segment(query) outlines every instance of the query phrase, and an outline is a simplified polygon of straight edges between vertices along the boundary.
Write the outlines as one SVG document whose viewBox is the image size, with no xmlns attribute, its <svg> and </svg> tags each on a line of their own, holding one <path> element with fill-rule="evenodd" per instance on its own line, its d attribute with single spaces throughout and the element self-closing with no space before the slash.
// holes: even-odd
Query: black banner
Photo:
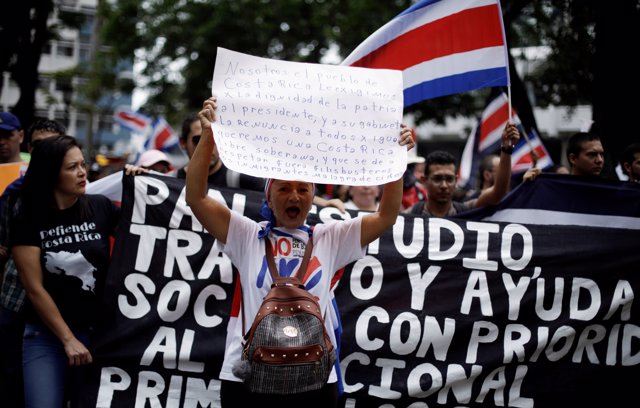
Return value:
<svg viewBox="0 0 640 408">
<path fill-rule="evenodd" d="M 335 294 L 343 327 L 340 356 L 344 387 L 342 403 L 345 407 L 510 407 L 591 406 L 597 402 L 619 407 L 637 399 L 633 384 L 640 374 L 640 321 L 633 293 L 640 289 L 640 231 L 632 229 L 528 224 L 400 216 L 394 227 L 369 246 L 366 257 L 347 267 Z M 184 204 L 184 181 L 160 176 L 128 176 L 123 178 L 123 216 L 115 243 L 94 352 L 95 363 L 89 367 L 84 407 L 219 407 L 219 375 L 235 285 L 233 267 Z M 235 210 L 257 220 L 262 194 L 226 189 L 212 189 L 209 193 Z M 341 218 L 334 208 L 313 208 L 309 224 Z M 343 217 L 358 216 L 355 211 Z"/>
</svg>

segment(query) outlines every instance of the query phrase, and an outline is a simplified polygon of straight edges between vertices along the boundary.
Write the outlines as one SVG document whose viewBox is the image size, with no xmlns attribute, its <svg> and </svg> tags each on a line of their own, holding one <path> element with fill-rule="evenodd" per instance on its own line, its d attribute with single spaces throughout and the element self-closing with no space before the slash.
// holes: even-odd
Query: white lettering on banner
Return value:
<svg viewBox="0 0 640 408">
<path fill-rule="evenodd" d="M 166 255 L 164 265 L 164 276 L 168 278 L 173 277 L 174 266 L 177 265 L 182 279 L 189 280 L 194 280 L 195 278 L 193 271 L 189 262 L 188 257 L 197 253 L 201 250 L 203 244 L 201 235 L 192 231 L 178 230 L 171 229 L 168 233 L 167 240 Z"/>
<path fill-rule="evenodd" d="M 428 232 L 429 236 L 428 243 L 428 256 L 429 260 L 445 260 L 454 258 L 458 255 L 462 248 L 464 243 L 464 233 L 461 227 L 454 222 L 443 218 L 428 217 Z M 451 246 L 443 251 L 441 248 L 441 234 L 442 230 L 446 230 L 453 235 L 453 242 Z"/>
<path fill-rule="evenodd" d="M 406 150 L 398 144 L 403 108 L 402 72 L 394 70 L 360 68 L 334 65 L 299 63 L 261 58 L 218 48 L 214 70 L 212 91 L 218 98 L 218 119 L 212 124 L 221 160 L 231 169 L 259 177 L 269 177 L 285 179 L 303 179 L 312 182 L 354 185 L 382 184 L 400 178 L 406 167 Z"/>
<path fill-rule="evenodd" d="M 406 361 L 378 357 L 372 364 L 370 357 L 365 354 L 356 352 L 346 356 L 342 360 L 342 366 L 345 392 L 352 393 L 367 387 L 361 383 L 349 384 L 347 374 L 352 364 L 359 364 L 366 367 L 369 372 L 377 366 L 380 379 L 380 385 L 372 384 L 368 386 L 367 393 L 372 396 L 389 400 L 394 400 L 402 398 L 402 393 L 391 388 L 392 384 L 407 384 L 407 392 L 410 397 L 423 399 L 437 393 L 437 402 L 441 405 L 464 404 L 474 403 L 479 404 L 491 402 L 485 400 L 492 394 L 494 406 L 506 406 L 522 408 L 530 408 L 534 406 L 533 399 L 522 395 L 522 383 L 528 371 L 527 365 L 519 365 L 509 368 L 501 366 L 487 372 L 480 365 L 470 365 L 468 375 L 463 366 L 456 364 L 448 364 L 444 371 L 430 363 L 423 363 L 414 367 L 406 374 Z M 344 406 L 355 406 L 355 400 L 348 398 Z M 391 404 L 385 404 L 384 407 L 395 407 Z M 421 402 L 417 402 L 409 406 L 414 407 Z M 406 380 L 397 378 L 401 376 L 406 376 Z"/>
<path fill-rule="evenodd" d="M 353 295 L 355 297 L 362 300 L 368 300 L 372 299 L 378 295 L 382 287 L 383 279 L 383 273 L 382 266 L 379 260 L 374 257 L 368 255 L 358 260 L 357 260 L 352 269 L 350 277 L 350 288 Z M 365 288 L 362 283 L 362 277 L 367 270 L 371 270 L 372 279 L 371 280 L 370 286 Z"/>
<path fill-rule="evenodd" d="M 186 408 L 213 407 L 219 399 L 220 381 L 212 378 L 207 383 L 204 379 L 174 375 L 170 376 L 169 385 L 165 382 L 164 377 L 154 371 L 140 371 L 137 375 L 137 381 L 135 403 L 135 407 L 144 407 L 148 406 L 170 408 Z M 115 394 L 119 392 L 125 392 L 132 387 L 132 378 L 129 373 L 117 367 L 102 367 L 96 408 L 118 408 L 120 405 L 114 405 Z"/>
<path fill-rule="evenodd" d="M 392 227 L 393 240 L 395 248 L 404 258 L 411 259 L 416 257 L 422 250 L 424 246 L 424 222 L 423 218 L 417 218 L 397 217 L 396 222 Z M 405 221 L 411 219 L 413 226 L 409 244 L 405 245 L 404 239 Z"/>
<path fill-rule="evenodd" d="M 190 357 L 193 346 L 194 334 L 194 330 L 185 329 L 178 351 L 178 343 L 176 330 L 171 327 L 160 326 L 155 335 L 144 352 L 140 360 L 140 365 L 145 366 L 150 366 L 158 355 L 162 355 L 162 363 L 164 368 L 169 369 L 176 369 L 180 371 L 195 372 L 204 372 L 204 363 L 191 361 Z"/>
<path fill-rule="evenodd" d="M 152 295 L 156 293 L 156 283 L 145 275 L 138 273 L 131 273 L 124 278 L 124 285 L 130 295 L 134 297 L 134 303 L 130 302 L 128 296 L 124 294 L 118 295 L 118 310 L 126 317 L 130 319 L 139 319 L 151 312 L 152 306 L 146 295 Z M 161 290 L 158 300 L 155 304 L 159 318 L 165 322 L 174 322 L 181 318 L 187 313 L 192 295 L 192 288 L 187 282 L 179 280 L 171 280 Z M 216 327 L 223 322 L 222 316 L 214 315 L 208 315 L 206 311 L 207 301 L 211 298 L 224 301 L 227 297 L 226 292 L 219 285 L 211 284 L 203 288 L 196 296 L 193 307 L 194 318 L 199 325 L 206 328 Z M 175 309 L 170 309 L 169 305 L 174 305 Z M 176 298 L 180 300 L 174 303 Z M 211 310 L 220 310 L 215 308 Z"/>
<path fill-rule="evenodd" d="M 430 405 L 454 406 L 479 405 L 533 408 L 526 376 L 539 385 L 540 374 L 527 368 L 538 362 L 565 369 L 573 364 L 607 367 L 640 366 L 640 328 L 632 318 L 635 280 L 616 279 L 618 271 L 604 279 L 591 274 L 561 273 L 534 251 L 534 227 L 524 225 L 400 216 L 392 232 L 368 247 L 367 256 L 349 266 L 346 280 L 341 281 L 340 296 L 349 297 L 348 310 L 350 320 L 343 335 L 341 365 L 346 393 L 360 392 L 382 399 L 374 406 L 414 408 Z M 97 406 L 114 407 L 124 399 L 139 406 L 183 407 L 216 406 L 219 383 L 208 381 L 218 374 L 208 359 L 200 357 L 203 329 L 222 326 L 228 323 L 228 313 L 215 314 L 221 308 L 216 303 L 232 296 L 227 284 L 233 281 L 233 266 L 193 217 L 181 198 L 173 202 L 180 190 L 168 182 L 150 183 L 140 192 L 156 197 L 134 204 L 149 225 L 131 223 L 128 234 L 136 269 L 123 274 L 117 300 L 121 320 L 156 319 L 157 333 L 152 332 L 126 371 L 116 367 L 102 368 Z M 322 222 L 333 222 L 356 213 L 341 214 L 334 208 L 313 208 Z M 231 195 L 212 190 L 208 193 L 229 207 Z M 278 243 L 278 251 L 286 254 L 296 249 L 284 241 Z M 245 194 L 233 195 L 233 204 L 241 203 L 244 212 Z M 170 196 L 161 201 L 163 184 L 171 185 Z M 345 406 L 367 405 L 358 400 L 348 398 Z M 536 250 L 548 245 L 536 235 Z M 330 118 L 317 117 L 318 123 L 330 123 Z M 138 362 L 150 371 L 137 372 Z M 181 375 L 205 376 L 206 380 Z M 299 121 L 309 120 L 300 112 Z M 290 108 L 284 115 L 297 114 Z M 341 132 L 348 138 L 354 132 Z"/>
<path fill-rule="evenodd" d="M 134 265 L 135 270 L 143 272 L 148 272 L 150 267 L 154 251 L 157 241 L 166 239 L 167 233 L 167 229 L 162 227 L 138 224 L 130 224 L 129 229 L 129 233 L 140 237 L 136 253 L 135 266 Z"/>
<path fill-rule="evenodd" d="M 483 316 L 493 316 L 493 309 L 491 303 L 491 296 L 490 296 L 486 273 L 482 271 L 471 271 L 468 277 L 466 286 L 460 308 L 460 312 L 463 314 L 470 314 L 472 304 L 474 299 L 477 299 L 480 306 L 480 311 Z"/>
<path fill-rule="evenodd" d="M 146 223 L 146 213 L 147 207 L 161 205 L 169 196 L 170 192 L 168 186 L 162 180 L 151 177 L 134 177 L 134 206 L 131 218 L 131 223 L 142 224 Z M 154 194 L 149 191 L 156 190 Z"/>
<path fill-rule="evenodd" d="M 160 179 L 151 177 L 134 177 L 134 205 L 131 220 L 131 224 L 146 224 L 146 217 L 147 211 L 151 208 L 163 205 L 171 205 L 172 212 L 163 212 L 166 219 L 166 214 L 170 214 L 170 217 L 164 225 L 174 229 L 180 228 L 184 218 L 187 217 L 191 220 L 191 230 L 195 232 L 203 232 L 204 230 L 202 226 L 187 205 L 184 197 L 186 188 L 182 189 L 177 200 L 173 201 L 168 201 L 170 194 L 169 188 L 165 182 Z M 243 214 L 246 203 L 246 196 L 243 194 L 233 194 L 231 210 Z M 219 190 L 213 189 L 208 189 L 208 195 L 228 207 L 228 204 Z"/>
<path fill-rule="evenodd" d="M 422 310 L 424 306 L 424 302 L 427 290 L 430 284 L 434 281 L 441 269 L 441 266 L 429 266 L 423 274 L 418 263 L 407 264 L 407 270 L 411 287 L 411 308 L 415 310 Z"/>
<path fill-rule="evenodd" d="M 393 376 L 395 369 L 402 369 L 406 367 L 406 362 L 399 360 L 383 358 L 377 358 L 374 365 L 381 368 L 380 381 L 380 386 L 372 384 L 369 387 L 368 393 L 373 396 L 385 399 L 399 399 L 402 397 L 402 393 L 391 389 Z"/>
<path fill-rule="evenodd" d="M 155 250 L 160 247 L 158 241 L 166 240 L 166 247 L 163 274 L 168 278 L 172 277 L 176 264 L 181 277 L 186 280 L 207 279 L 211 277 L 216 267 L 219 268 L 220 277 L 222 282 L 229 283 L 233 280 L 233 267 L 230 261 L 217 247 L 216 242 L 212 245 L 208 256 L 202 264 L 196 276 L 194 273 L 192 263 L 189 261 L 189 257 L 196 254 L 202 250 L 203 245 L 202 236 L 191 231 L 168 229 L 147 225 L 131 224 L 129 232 L 133 235 L 139 236 L 138 247 L 136 254 L 135 270 L 145 273 L 149 271 Z"/>
<path fill-rule="evenodd" d="M 627 336 L 620 347 L 627 351 L 618 352 L 619 325 L 609 330 L 601 325 L 594 324 L 578 328 L 565 325 L 558 328 L 538 327 L 534 337 L 531 327 L 511 323 L 502 329 L 494 323 L 487 321 L 474 321 L 469 335 L 466 362 L 470 364 L 476 363 L 483 345 L 494 349 L 496 344 L 502 344 L 503 359 L 505 364 L 516 358 L 518 362 L 535 361 L 543 354 L 548 361 L 555 361 L 570 356 L 573 362 L 580 363 L 586 361 L 596 365 L 606 360 L 611 366 L 621 358 L 640 363 L 640 351 L 634 354 L 627 349 L 629 339 L 636 338 L 635 325 L 626 325 L 622 327 Z M 381 306 L 370 306 L 361 312 L 355 323 L 355 340 L 359 348 L 368 351 L 376 351 L 387 345 L 393 353 L 400 356 L 415 353 L 416 357 L 423 358 L 432 347 L 435 360 L 444 361 L 456 331 L 456 319 L 445 318 L 442 326 L 432 317 L 426 316 L 421 327 L 419 317 L 405 311 L 394 317 Z M 555 284 L 554 303 L 570 305 L 564 312 L 568 319 L 578 321 L 593 320 L 606 313 L 608 320 L 612 317 L 612 310 L 616 310 L 622 319 L 629 319 L 627 306 L 632 302 L 632 295 L 622 289 L 629 285 L 624 281 L 619 282 L 604 303 L 604 296 L 591 280 L 580 278 L 571 278 L 571 285 Z M 468 313 L 473 299 L 478 299 L 483 314 L 491 317 L 493 313 L 490 301 L 489 288 L 484 271 L 471 271 L 462 304 L 468 306 L 461 312 Z M 515 299 L 523 299 L 522 292 L 527 289 L 520 282 L 509 301 L 509 316 L 518 316 L 521 305 Z M 534 287 L 536 303 L 545 298 L 543 283 L 541 292 L 539 286 Z M 608 345 L 606 355 L 594 346 L 600 343 Z M 567 303 L 563 301 L 564 296 L 570 297 Z M 548 315 L 544 314 L 540 318 L 543 322 Z M 374 338 L 371 333 L 379 333 Z M 534 307 L 532 311 L 540 311 Z"/>
<path fill-rule="evenodd" d="M 489 238 L 489 234 L 499 232 L 499 225 L 492 223 L 468 222 L 467 221 L 466 226 L 469 231 L 477 231 L 476 248 L 476 258 L 471 258 L 463 257 L 463 267 L 470 269 L 479 269 L 489 271 L 497 271 L 498 267 L 498 263 L 496 261 L 488 260 Z"/>
</svg>

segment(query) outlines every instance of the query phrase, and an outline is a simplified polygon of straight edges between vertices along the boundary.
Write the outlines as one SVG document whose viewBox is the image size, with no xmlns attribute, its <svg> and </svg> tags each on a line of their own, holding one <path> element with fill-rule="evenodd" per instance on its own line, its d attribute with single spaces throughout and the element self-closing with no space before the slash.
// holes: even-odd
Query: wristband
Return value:
<svg viewBox="0 0 640 408">
<path fill-rule="evenodd" d="M 501 146 L 500 150 L 504 153 L 510 155 L 511 155 L 514 149 L 514 147 L 512 146 Z"/>
</svg>

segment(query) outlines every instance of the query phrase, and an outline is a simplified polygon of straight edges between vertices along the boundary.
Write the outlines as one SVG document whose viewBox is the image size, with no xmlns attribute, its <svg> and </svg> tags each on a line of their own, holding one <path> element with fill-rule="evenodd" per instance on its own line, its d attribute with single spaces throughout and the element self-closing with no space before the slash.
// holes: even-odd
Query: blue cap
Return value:
<svg viewBox="0 0 640 408">
<path fill-rule="evenodd" d="M 16 130 L 22 129 L 20 122 L 16 116 L 9 112 L 0 112 L 0 129 L 11 131 Z"/>
</svg>

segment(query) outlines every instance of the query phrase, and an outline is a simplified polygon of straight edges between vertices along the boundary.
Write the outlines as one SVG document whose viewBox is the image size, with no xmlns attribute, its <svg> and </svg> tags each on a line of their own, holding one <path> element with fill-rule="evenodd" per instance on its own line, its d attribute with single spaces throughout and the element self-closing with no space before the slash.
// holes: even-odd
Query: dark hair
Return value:
<svg viewBox="0 0 640 408">
<path fill-rule="evenodd" d="M 640 143 L 633 143 L 626 147 L 621 156 L 621 164 L 628 163 L 630 164 L 634 162 L 635 158 L 635 154 L 640 153 Z M 622 165 L 622 170 L 629 176 L 631 175 L 626 172 L 626 171 Z"/>
<path fill-rule="evenodd" d="M 76 147 L 80 150 L 80 145 L 74 137 L 67 135 L 60 135 L 41 140 L 33 148 L 29 165 L 25 174 L 20 194 L 21 202 L 20 212 L 25 216 L 36 217 L 43 214 L 42 209 L 52 204 L 54 199 L 54 191 L 59 178 L 65 156 L 69 150 Z M 88 201 L 81 196 L 81 217 L 90 216 L 90 212 L 87 206 Z"/>
<path fill-rule="evenodd" d="M 59 123 L 54 120 L 44 119 L 39 119 L 34 122 L 31 125 L 28 129 L 25 136 L 26 137 L 25 141 L 29 144 L 32 140 L 32 136 L 34 132 L 41 131 L 49 131 L 55 133 L 59 135 L 63 135 L 66 133 L 66 129 L 63 125 Z"/>
<path fill-rule="evenodd" d="M 429 169 L 430 165 L 448 165 L 453 164 L 457 169 L 457 164 L 454 156 L 450 153 L 446 151 L 441 150 L 437 150 L 428 154 L 425 159 L 425 175 L 429 175 Z"/>
<path fill-rule="evenodd" d="M 181 130 L 181 140 L 186 141 L 191 130 L 191 124 L 197 121 L 199 121 L 199 118 L 197 114 L 193 113 L 194 114 L 190 114 L 183 120 Z"/>
<path fill-rule="evenodd" d="M 579 155 L 583 147 L 584 143 L 592 141 L 601 141 L 598 135 L 594 133 L 579 132 L 574 134 L 569 138 L 568 143 L 566 154 L 567 159 L 570 163 L 570 155 Z"/>
<path fill-rule="evenodd" d="M 499 156 L 495 154 L 490 154 L 483 157 L 479 164 L 478 169 L 477 182 L 477 186 L 478 190 L 482 189 L 484 181 L 484 171 L 492 171 L 494 166 L 493 167 L 493 162 L 495 158 L 499 158 Z"/>
</svg>

